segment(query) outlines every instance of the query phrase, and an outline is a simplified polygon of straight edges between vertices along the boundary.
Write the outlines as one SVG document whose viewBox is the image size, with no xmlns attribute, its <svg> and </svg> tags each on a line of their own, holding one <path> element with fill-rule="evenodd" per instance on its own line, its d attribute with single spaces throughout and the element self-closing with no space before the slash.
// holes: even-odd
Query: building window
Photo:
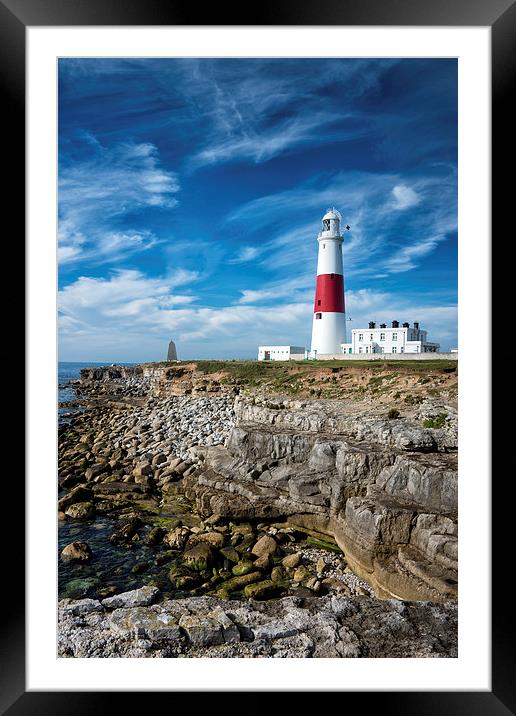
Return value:
<svg viewBox="0 0 516 716">
<path fill-rule="evenodd" d="M 361 332 L 358 337 L 359 342 L 360 341 L 363 341 L 363 335 Z"/>
<path fill-rule="evenodd" d="M 374 338 L 374 334 L 372 332 L 370 335 L 370 339 L 372 342 Z"/>
<path fill-rule="evenodd" d="M 397 352 L 397 348 L 398 347 L 394 346 L 392 348 L 392 353 L 396 353 Z"/>
<path fill-rule="evenodd" d="M 352 352 L 352 348 L 349 348 L 348 351 L 349 354 L 353 353 Z"/>
<path fill-rule="evenodd" d="M 359 347 L 359 353 L 361 354 L 363 351 L 362 347 Z"/>
<path fill-rule="evenodd" d="M 404 347 L 403 346 L 400 348 L 400 352 L 403 353 L 404 351 Z"/>
<path fill-rule="evenodd" d="M 393 341 L 397 341 L 397 333 L 393 333 L 392 335 L 392 339 Z"/>
<path fill-rule="evenodd" d="M 380 333 L 380 339 L 381 341 L 385 340 L 385 333 Z"/>
<path fill-rule="evenodd" d="M 316 319 L 322 319 L 322 313 L 316 313 L 315 316 Z"/>
<path fill-rule="evenodd" d="M 366 347 L 365 352 L 368 353 L 369 353 L 369 347 Z"/>
<path fill-rule="evenodd" d="M 381 347 L 381 353 L 384 353 L 384 347 Z"/>
</svg>

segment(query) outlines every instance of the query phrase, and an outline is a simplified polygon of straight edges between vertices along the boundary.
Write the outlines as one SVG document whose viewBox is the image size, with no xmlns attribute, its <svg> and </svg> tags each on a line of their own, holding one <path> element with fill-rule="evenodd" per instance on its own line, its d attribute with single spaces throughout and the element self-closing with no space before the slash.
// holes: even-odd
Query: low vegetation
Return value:
<svg viewBox="0 0 516 716">
<path fill-rule="evenodd" d="M 423 427 L 427 428 L 431 428 L 440 429 L 445 427 L 446 423 L 446 413 L 440 413 L 439 415 L 433 418 L 426 419 L 423 423 Z"/>
<path fill-rule="evenodd" d="M 457 395 L 457 361 L 429 360 L 353 360 L 287 361 L 259 362 L 255 360 L 202 360 L 153 364 L 170 367 L 171 372 L 188 380 L 193 371 L 200 380 L 204 376 L 207 383 L 216 382 L 227 385 L 237 386 L 244 391 L 264 390 L 268 393 L 300 398 L 331 399 L 354 401 L 370 401 L 383 404 L 385 408 L 397 406 L 401 403 L 415 407 L 429 397 L 441 397 L 454 401 Z"/>
</svg>

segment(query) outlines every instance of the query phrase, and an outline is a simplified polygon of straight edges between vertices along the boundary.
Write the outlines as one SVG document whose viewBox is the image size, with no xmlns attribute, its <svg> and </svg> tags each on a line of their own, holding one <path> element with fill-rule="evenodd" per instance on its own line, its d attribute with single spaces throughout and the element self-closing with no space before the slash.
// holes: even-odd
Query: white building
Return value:
<svg viewBox="0 0 516 716">
<path fill-rule="evenodd" d="M 306 352 L 304 347 L 294 346 L 287 346 L 284 345 L 280 346 L 259 346 L 258 351 L 258 361 L 284 361 L 294 359 L 300 359 L 305 357 Z"/>
<path fill-rule="evenodd" d="M 351 343 L 341 343 L 341 352 L 347 354 L 359 354 L 384 353 L 388 354 L 403 353 L 421 353 L 438 352 L 440 345 L 427 340 L 427 331 L 420 329 L 418 321 L 414 323 L 412 328 L 408 323 L 403 323 L 401 327 L 397 321 L 392 321 L 391 326 L 387 328 L 386 324 L 381 324 L 377 327 L 375 322 L 370 322 L 367 329 L 361 328 L 352 330 L 352 338 Z"/>
</svg>

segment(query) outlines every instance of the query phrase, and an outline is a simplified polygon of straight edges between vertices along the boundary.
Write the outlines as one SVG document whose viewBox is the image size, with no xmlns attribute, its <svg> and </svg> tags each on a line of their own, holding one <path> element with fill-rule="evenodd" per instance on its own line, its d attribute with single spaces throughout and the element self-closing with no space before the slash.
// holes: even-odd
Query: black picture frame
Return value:
<svg viewBox="0 0 516 716">
<path fill-rule="evenodd" d="M 25 29 L 29 26 L 174 25 L 259 25 L 378 26 L 490 26 L 492 34 L 492 234 L 501 244 L 509 227 L 508 214 L 514 201 L 514 187 L 504 178 L 511 175 L 510 151 L 514 118 L 509 111 L 510 92 L 515 79 L 516 4 L 508 0 L 321 0 L 315 3 L 304 0 L 264 0 L 256 5 L 236 10 L 229 4 L 206 4 L 202 6 L 202 23 L 198 23 L 201 6 L 163 0 L 39 0 L 0 0 L 0 71 L 3 113 L 5 145 L 4 161 L 10 170 L 4 205 L 16 220 L 11 231 L 18 237 L 18 266 L 24 263 L 24 243 L 21 238 L 25 213 Z M 345 709 L 360 699 L 360 708 L 379 708 L 383 714 L 445 714 L 492 715 L 516 713 L 514 612 L 504 579 L 509 568 L 503 562 L 504 546 L 512 543 L 510 518 L 502 519 L 502 500 L 507 510 L 507 495 L 503 477 L 493 481 L 492 554 L 493 559 L 492 600 L 492 692 L 346 692 Z M 3 551 L 3 566 L 7 584 L 16 585 L 17 600 L 11 600 L 0 635 L 1 640 L 0 712 L 14 716 L 32 714 L 80 714 L 120 708 L 121 693 L 77 692 L 27 692 L 25 685 L 25 634 L 23 535 L 17 534 L 16 544 Z M 20 474 L 9 482 L 9 505 L 16 504 L 21 513 L 24 502 L 24 486 Z M 132 703 L 126 713 L 136 713 L 148 703 L 149 693 L 129 694 Z M 243 704 L 247 711 L 261 708 L 269 695 L 257 693 L 252 705 Z M 24 344 L 20 329 L 10 334 L 18 337 L 17 346 Z M 496 441 L 499 447 L 503 438 L 497 432 Z M 497 366 L 493 355 L 493 376 Z M 493 330 L 500 324 L 495 318 Z"/>
</svg>

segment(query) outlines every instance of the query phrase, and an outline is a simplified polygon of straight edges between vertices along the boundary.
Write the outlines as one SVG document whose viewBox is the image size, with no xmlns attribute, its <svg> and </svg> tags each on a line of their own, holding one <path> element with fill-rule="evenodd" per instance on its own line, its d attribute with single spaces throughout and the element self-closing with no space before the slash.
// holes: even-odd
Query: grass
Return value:
<svg viewBox="0 0 516 716">
<path fill-rule="evenodd" d="M 147 365 L 166 366 L 179 372 L 186 366 L 195 365 L 197 372 L 207 376 L 217 373 L 223 374 L 220 382 L 244 386 L 251 389 L 266 386 L 274 392 L 294 395 L 302 389 L 312 395 L 327 398 L 341 397 L 344 388 L 347 397 L 369 390 L 375 395 L 389 390 L 396 378 L 403 375 L 420 375 L 419 382 L 424 384 L 430 380 L 427 376 L 430 372 L 440 374 L 457 371 L 456 361 L 428 359 L 429 360 L 355 360 L 285 361 L 259 362 L 255 360 L 198 360 L 175 362 L 162 362 Z M 366 388 L 342 387 L 341 378 L 348 376 L 353 377 L 356 373 L 356 369 L 366 369 L 370 375 Z M 310 383 L 314 383 L 314 390 L 309 389 Z"/>
<path fill-rule="evenodd" d="M 204 360 L 190 361 L 196 363 L 198 370 L 204 373 L 212 373 L 222 371 L 230 374 L 246 376 L 252 375 L 257 376 L 263 375 L 267 371 L 281 372 L 295 367 L 304 371 L 316 371 L 321 368 L 334 368 L 341 373 L 353 368 L 367 368 L 374 372 L 379 372 L 389 368 L 419 373 L 431 370 L 445 373 L 454 372 L 457 368 L 456 361 L 438 360 L 427 359 L 429 360 L 377 360 L 373 361 L 367 360 L 357 360 L 349 361 L 345 359 L 341 360 L 295 361 L 277 361 L 269 362 L 247 361 L 226 361 Z"/>
</svg>

